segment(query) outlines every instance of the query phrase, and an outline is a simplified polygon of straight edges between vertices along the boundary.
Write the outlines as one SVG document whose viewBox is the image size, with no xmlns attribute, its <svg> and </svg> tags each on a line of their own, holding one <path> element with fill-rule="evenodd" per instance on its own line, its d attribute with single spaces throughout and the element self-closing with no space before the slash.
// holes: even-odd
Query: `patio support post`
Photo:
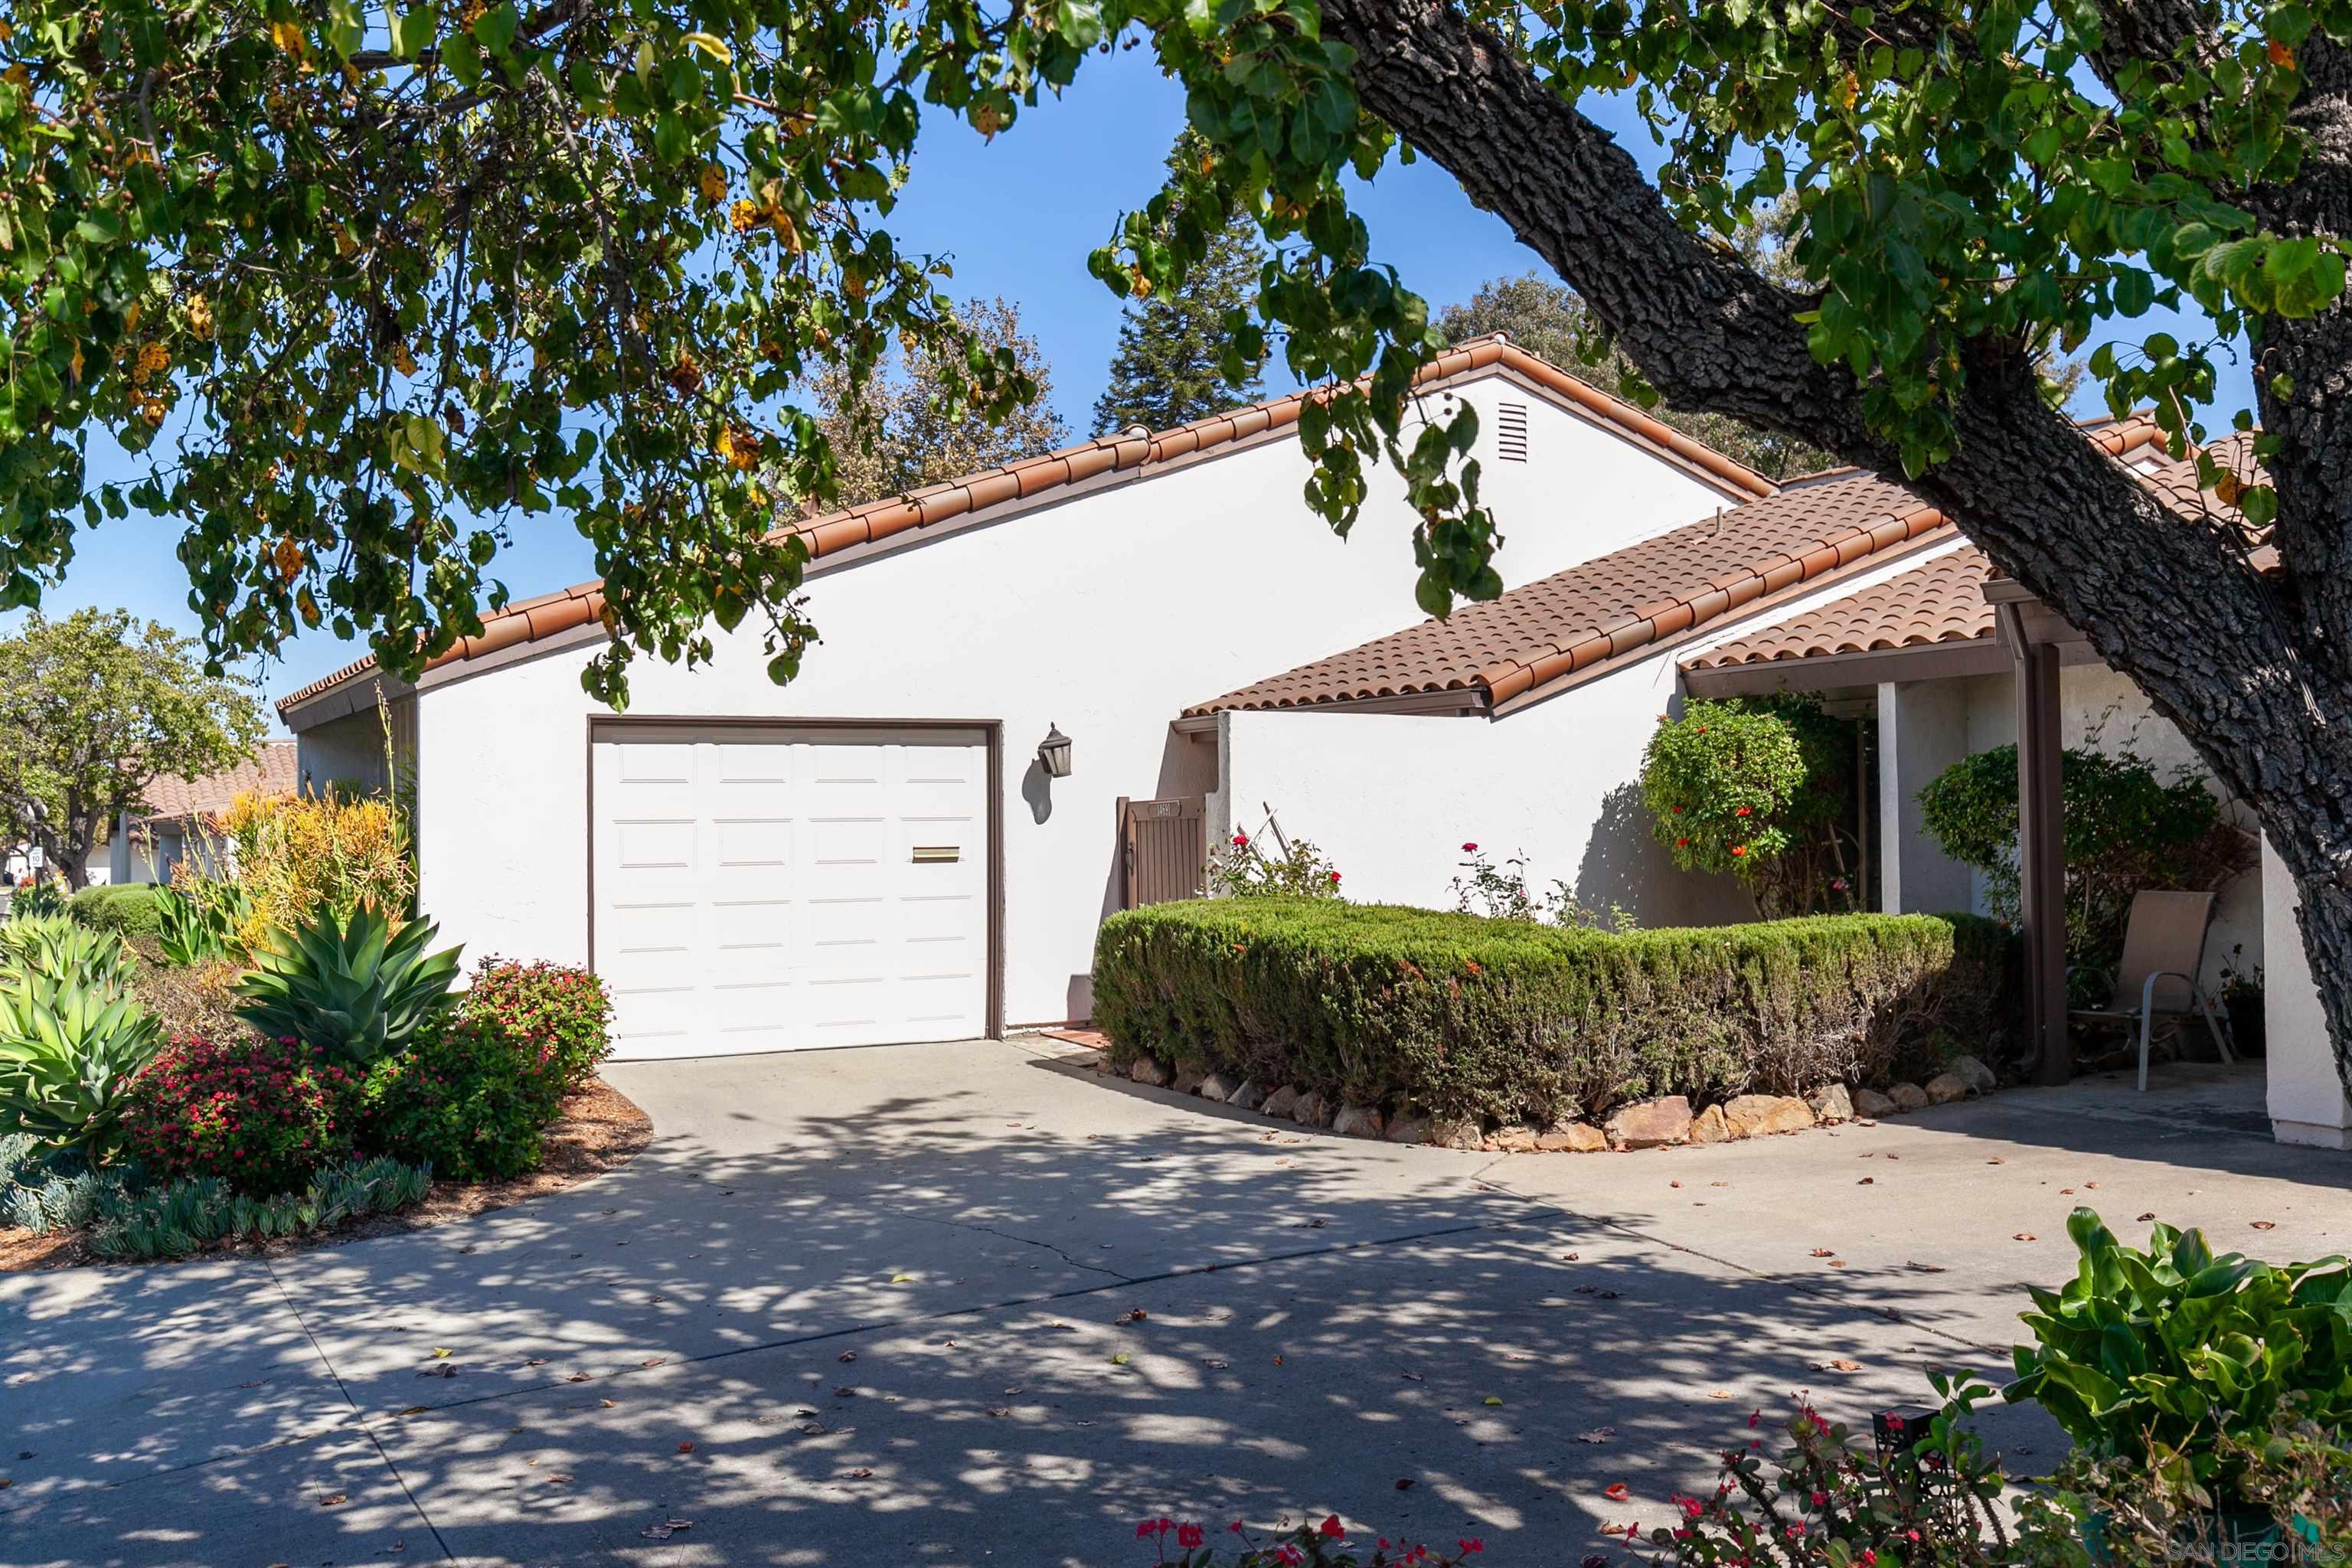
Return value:
<svg viewBox="0 0 2352 1568">
<path fill-rule="evenodd" d="M 2067 1032 L 2062 778 L 2063 738 L 2060 726 L 2059 647 L 2030 638 L 2021 606 L 2013 602 L 1996 605 L 2000 631 L 2015 659 L 2019 779 L 2019 879 L 2025 946 L 2025 1027 L 2037 1084 L 2063 1084 L 2072 1077 L 2072 1052 Z"/>
</svg>

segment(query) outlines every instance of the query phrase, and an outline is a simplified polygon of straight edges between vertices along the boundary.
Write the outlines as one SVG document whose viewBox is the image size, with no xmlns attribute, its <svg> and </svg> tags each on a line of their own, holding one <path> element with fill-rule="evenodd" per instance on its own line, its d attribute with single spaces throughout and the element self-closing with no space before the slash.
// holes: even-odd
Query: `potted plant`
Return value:
<svg viewBox="0 0 2352 1568">
<path fill-rule="evenodd" d="M 2087 1455 L 2149 1472 L 2160 1469 L 2210 1510 L 2197 1528 L 2210 1546 L 2229 1543 L 2239 1555 L 2277 1537 L 2277 1520 L 2247 1486 L 2247 1447 L 2269 1435 L 2282 1410 L 2291 1406 L 2332 1429 L 2352 1419 L 2352 1265 L 2341 1257 L 2278 1268 L 2233 1254 L 2214 1258 L 2200 1232 L 2155 1225 L 2146 1252 L 2125 1247 L 2088 1208 L 2077 1208 L 2067 1224 L 2081 1256 L 2077 1277 L 2059 1291 L 2033 1289 L 2034 1310 L 2021 1315 L 2037 1342 L 2013 1352 L 2018 1378 L 2003 1390 L 2005 1399 L 2040 1403 Z M 2107 1521 L 2094 1517 L 2084 1532 L 2095 1559 L 2103 1554 Z"/>
<path fill-rule="evenodd" d="M 2266 1055 L 2263 966 L 2245 962 L 2242 942 L 2232 946 L 2231 956 L 2220 968 L 2220 998 L 2227 1015 L 2232 1048 L 2240 1055 L 2259 1059 Z"/>
</svg>

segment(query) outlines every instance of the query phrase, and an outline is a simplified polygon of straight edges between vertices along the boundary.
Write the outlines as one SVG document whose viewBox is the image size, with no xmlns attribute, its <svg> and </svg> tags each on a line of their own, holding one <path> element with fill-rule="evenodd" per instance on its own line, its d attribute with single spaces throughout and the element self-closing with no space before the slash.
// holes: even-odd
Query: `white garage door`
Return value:
<svg viewBox="0 0 2352 1568">
<path fill-rule="evenodd" d="M 600 725 L 593 737 L 593 960 L 615 996 L 615 1056 L 642 1058 L 967 1038 L 987 1031 L 990 886 L 986 731 L 978 730 L 662 724 Z"/>
</svg>

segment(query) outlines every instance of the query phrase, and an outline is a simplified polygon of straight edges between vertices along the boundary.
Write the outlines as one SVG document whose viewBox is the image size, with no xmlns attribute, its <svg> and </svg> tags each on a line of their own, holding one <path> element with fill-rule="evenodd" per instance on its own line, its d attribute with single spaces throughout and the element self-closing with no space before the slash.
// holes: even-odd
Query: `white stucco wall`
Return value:
<svg viewBox="0 0 2352 1568">
<path fill-rule="evenodd" d="M 2061 670 L 2061 726 L 2066 747 L 2092 746 L 2108 754 L 2134 751 L 2155 766 L 2161 777 L 2182 768 L 2211 784 L 2210 773 L 2177 727 L 2156 712 L 2147 698 L 2128 678 L 2102 665 L 2069 667 Z M 2240 962 L 2263 963 L 2267 944 L 2263 874 L 2256 868 L 2237 878 L 2221 890 L 2209 934 L 2202 980 L 2209 986 L 2218 985 L 2220 967 L 2231 959 L 2233 949 L 2243 948 Z M 2012 743 L 2016 737 L 2014 687 L 2010 676 L 1976 677 L 1964 682 L 1969 752 Z M 2252 816 L 2239 806 L 2224 804 L 2233 818 L 2252 830 Z M 1978 908 L 1985 908 L 1981 876 L 1975 879 Z"/>
<path fill-rule="evenodd" d="M 2275 1133 L 2281 1142 L 2341 1150 L 2352 1149 L 2352 1101 L 2347 1100 L 2329 1045 L 2319 998 L 2309 970 L 2297 920 L 2298 898 L 2284 863 L 2265 840 L 2260 874 L 2263 890 L 2262 913 L 2265 934 L 2264 957 L 2267 1099 Z"/>
<path fill-rule="evenodd" d="M 1760 612 L 1729 620 L 1691 642 L 1625 666 L 1500 720 L 1305 710 L 1231 714 L 1230 768 L 1234 821 L 1255 826 L 1271 805 L 1286 832 L 1313 840 L 1342 872 L 1347 895 L 1360 901 L 1453 908 L 1464 842 L 1476 842 L 1496 862 L 1524 855 L 1529 889 L 1546 894 L 1555 879 L 1569 884 L 1582 902 L 1602 912 L 1619 903 L 1647 926 L 1726 923 L 1756 919 L 1755 902 L 1734 879 L 1680 871 L 1654 837 L 1638 800 L 1642 756 L 1661 716 L 1679 711 L 1678 662 L 1922 564 L 1916 554 Z"/>
<path fill-rule="evenodd" d="M 1894 911 L 1944 912 L 1974 909 L 1979 903 L 1971 869 L 1949 858 L 1924 827 L 1918 792 L 1938 773 L 1969 753 L 1969 697 L 1960 681 L 1945 680 L 1880 684 L 1877 689 L 1881 907 Z"/>
<path fill-rule="evenodd" d="M 1599 911 L 1621 903 L 1644 925 L 1712 924 L 1756 918 L 1752 901 L 1732 879 L 1681 872 L 1651 833 L 1638 794 L 1641 754 L 1660 716 L 1675 705 L 1675 658 L 1672 652 L 1636 663 L 1502 720 L 1331 712 L 1244 712 L 1229 716 L 1234 822 L 1255 827 L 1271 805 L 1287 835 L 1311 839 L 1342 873 L 1345 895 L 1359 901 L 1453 908 L 1464 843 L 1474 842 L 1496 863 L 1524 856 L 1530 891 L 1547 895 L 1559 879 Z"/>
<path fill-rule="evenodd" d="M 813 580 L 809 611 L 824 637 L 791 688 L 771 685 L 754 631 L 719 637 L 717 663 L 691 672 L 643 661 L 631 674 L 633 714 L 1002 720 L 1004 727 L 1005 1020 L 1013 1026 L 1086 1016 L 1093 934 L 1115 886 L 1114 801 L 1200 788 L 1200 748 L 1168 731 L 1183 708 L 1412 623 L 1410 521 L 1391 478 L 1375 475 L 1376 499 L 1345 543 L 1307 513 L 1299 498 L 1308 464 L 1287 438 L 955 533 Z M 422 904 L 469 952 L 583 961 L 586 950 L 586 725 L 595 712 L 577 679 L 589 653 L 576 649 L 425 686 L 417 710 Z M 1486 487 L 1507 538 L 1498 566 L 1514 585 L 1707 514 L 1723 498 L 1680 469 L 1497 375 L 1462 390 L 1482 407 Z M 1528 405 L 1528 462 L 1493 461 L 1494 405 L 1506 398 Z M 1055 782 L 1025 774 L 1050 723 L 1075 739 L 1074 775 Z"/>
</svg>

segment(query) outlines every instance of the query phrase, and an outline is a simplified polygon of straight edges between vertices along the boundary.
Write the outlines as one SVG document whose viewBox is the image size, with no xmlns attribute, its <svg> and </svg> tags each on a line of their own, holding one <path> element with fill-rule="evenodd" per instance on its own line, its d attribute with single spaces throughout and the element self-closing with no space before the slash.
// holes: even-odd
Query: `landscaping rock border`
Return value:
<svg viewBox="0 0 2352 1568">
<path fill-rule="evenodd" d="M 1316 1090 L 1282 1083 L 1273 1086 L 1177 1069 L 1149 1057 L 1139 1057 L 1124 1075 L 1136 1084 L 1162 1087 L 1305 1127 L 1370 1140 L 1470 1151 L 1513 1152 L 1602 1152 L 1717 1144 L 1883 1118 L 1995 1092 L 1999 1079 L 1979 1058 L 1964 1054 L 1952 1058 L 1924 1085 L 1901 1081 L 1878 1089 L 1828 1083 L 1797 1096 L 1747 1094 L 1694 1110 L 1685 1096 L 1664 1097 L 1618 1105 L 1601 1125 L 1569 1121 L 1543 1130 L 1517 1124 L 1485 1133 L 1474 1121 L 1434 1118 L 1402 1109 L 1384 1115 L 1380 1106 L 1343 1104 Z M 1113 1074 L 1108 1049 L 1097 1049 L 1093 1066 L 1097 1074 Z"/>
</svg>

